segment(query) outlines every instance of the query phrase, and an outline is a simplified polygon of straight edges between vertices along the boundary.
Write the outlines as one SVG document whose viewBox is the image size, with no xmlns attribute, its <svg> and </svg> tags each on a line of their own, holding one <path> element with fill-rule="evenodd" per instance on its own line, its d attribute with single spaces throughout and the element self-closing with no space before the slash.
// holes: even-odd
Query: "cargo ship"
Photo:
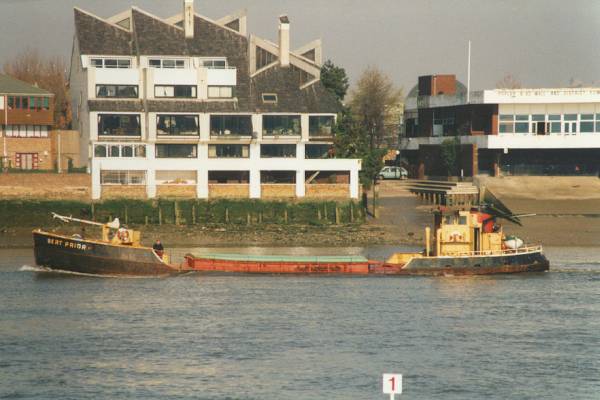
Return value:
<svg viewBox="0 0 600 400">
<path fill-rule="evenodd" d="M 497 224 L 494 216 L 480 211 L 440 210 L 434 214 L 434 235 L 430 228 L 425 228 L 425 249 L 420 252 L 398 252 L 393 254 L 385 261 L 371 260 L 361 257 L 296 257 L 274 256 L 251 256 L 235 254 L 222 254 L 186 255 L 187 269 L 205 272 L 240 273 L 293 274 L 412 275 L 478 275 L 529 272 L 542 272 L 549 269 L 549 262 L 543 254 L 542 246 L 525 246 L 522 240 L 514 237 L 505 237 L 501 226 Z"/>
<path fill-rule="evenodd" d="M 425 227 L 425 250 L 418 252 L 400 252 L 392 254 L 387 260 L 370 260 L 361 256 L 255 256 L 239 254 L 187 254 L 180 263 L 172 263 L 167 254 L 156 248 L 141 246 L 141 232 L 120 226 L 118 219 L 106 224 L 54 214 L 54 217 L 66 222 L 76 222 L 99 226 L 103 232 L 100 239 L 88 239 L 77 235 L 71 236 L 40 230 L 33 231 L 36 264 L 50 269 L 101 275 L 169 275 L 192 271 L 204 273 L 358 275 L 482 275 L 548 271 L 549 263 L 543 253 L 542 246 L 526 246 L 521 239 L 504 235 L 502 227 L 496 222 L 498 214 L 484 212 L 479 209 L 465 210 L 440 209 L 434 212 L 433 230 Z M 505 218 L 520 224 L 517 216 L 505 214 Z"/>
</svg>

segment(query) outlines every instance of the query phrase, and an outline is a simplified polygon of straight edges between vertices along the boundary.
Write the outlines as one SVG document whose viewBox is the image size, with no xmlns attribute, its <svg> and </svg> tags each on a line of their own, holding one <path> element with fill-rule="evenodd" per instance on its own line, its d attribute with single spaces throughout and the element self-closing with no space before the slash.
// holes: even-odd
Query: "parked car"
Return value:
<svg viewBox="0 0 600 400">
<path fill-rule="evenodd" d="M 401 167 L 393 166 L 387 166 L 382 169 L 378 175 L 379 179 L 408 179 L 408 172 L 405 168 Z"/>
</svg>

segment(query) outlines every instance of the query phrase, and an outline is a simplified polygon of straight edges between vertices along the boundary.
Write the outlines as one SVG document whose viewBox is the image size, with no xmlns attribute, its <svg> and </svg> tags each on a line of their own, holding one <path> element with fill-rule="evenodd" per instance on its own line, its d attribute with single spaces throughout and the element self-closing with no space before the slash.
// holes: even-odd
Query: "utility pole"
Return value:
<svg viewBox="0 0 600 400">
<path fill-rule="evenodd" d="M 470 102 L 470 88 L 471 68 L 471 42 L 469 39 L 468 44 L 468 53 L 467 74 L 467 92 L 466 103 L 469 104 Z"/>
</svg>

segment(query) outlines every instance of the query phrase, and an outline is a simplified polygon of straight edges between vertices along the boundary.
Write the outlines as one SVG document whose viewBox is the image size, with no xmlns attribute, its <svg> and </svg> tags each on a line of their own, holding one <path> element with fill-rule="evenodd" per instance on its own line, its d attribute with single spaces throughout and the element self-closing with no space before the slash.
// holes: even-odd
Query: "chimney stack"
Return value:
<svg viewBox="0 0 600 400">
<path fill-rule="evenodd" d="M 194 37 L 194 13 L 193 0 L 184 0 L 184 9 L 183 14 L 184 18 L 183 21 L 185 36 L 186 39 L 190 39 Z"/>
<path fill-rule="evenodd" d="M 279 57 L 280 65 L 284 67 L 289 66 L 290 40 L 290 27 L 289 20 L 286 14 L 279 17 Z"/>
</svg>

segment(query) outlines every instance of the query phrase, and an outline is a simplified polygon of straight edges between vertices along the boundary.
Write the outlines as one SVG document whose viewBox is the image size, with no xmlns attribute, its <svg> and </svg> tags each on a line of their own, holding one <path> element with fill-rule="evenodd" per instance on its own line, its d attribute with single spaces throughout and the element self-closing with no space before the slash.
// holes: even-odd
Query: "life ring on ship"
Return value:
<svg viewBox="0 0 600 400">
<path fill-rule="evenodd" d="M 117 234 L 119 239 L 121 242 L 128 243 L 129 241 L 129 234 L 128 230 L 122 229 L 124 230 L 119 230 Z"/>
<path fill-rule="evenodd" d="M 449 236 L 450 242 L 456 242 L 463 241 L 463 235 L 458 231 L 453 231 Z"/>
</svg>

